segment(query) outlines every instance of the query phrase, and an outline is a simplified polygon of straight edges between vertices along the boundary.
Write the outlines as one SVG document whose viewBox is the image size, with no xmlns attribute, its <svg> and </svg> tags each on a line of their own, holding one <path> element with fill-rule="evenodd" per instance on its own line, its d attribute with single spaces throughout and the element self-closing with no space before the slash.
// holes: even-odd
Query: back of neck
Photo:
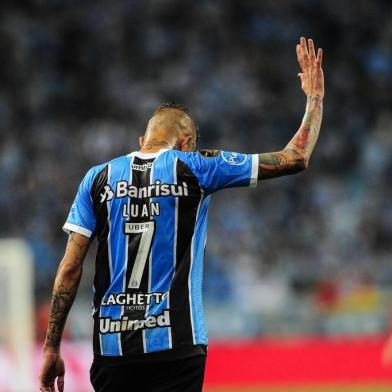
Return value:
<svg viewBox="0 0 392 392">
<path fill-rule="evenodd" d="M 146 141 L 140 150 L 140 152 L 147 153 L 154 153 L 159 151 L 162 149 L 169 149 L 173 147 L 166 141 L 160 140 L 152 140 L 150 141 Z"/>
</svg>

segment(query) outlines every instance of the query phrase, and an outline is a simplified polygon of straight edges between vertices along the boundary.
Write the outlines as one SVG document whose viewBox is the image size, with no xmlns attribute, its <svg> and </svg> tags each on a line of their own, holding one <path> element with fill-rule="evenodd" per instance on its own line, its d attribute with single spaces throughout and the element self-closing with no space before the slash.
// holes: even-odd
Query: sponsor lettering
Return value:
<svg viewBox="0 0 392 392">
<path fill-rule="evenodd" d="M 118 320 L 112 320 L 110 317 L 100 318 L 99 323 L 100 321 L 99 328 L 101 334 L 114 333 L 122 332 L 127 331 L 134 331 L 142 329 L 154 328 L 159 327 L 166 327 L 170 326 L 170 315 L 168 310 L 165 310 L 164 312 L 158 315 L 151 315 L 144 319 L 138 320 L 129 320 L 127 316 L 122 317 Z"/>
<path fill-rule="evenodd" d="M 138 171 L 146 171 L 152 168 L 153 164 L 152 162 L 148 162 L 143 164 L 142 165 L 134 164 L 131 165 L 132 169 Z"/>
<path fill-rule="evenodd" d="M 122 292 L 117 294 L 109 294 L 106 299 L 104 297 L 101 302 L 101 306 L 120 305 L 122 306 L 127 305 L 149 305 L 153 302 L 156 304 L 160 304 L 167 297 L 168 293 L 157 292 L 151 293 L 135 293 L 131 294 Z"/>
<path fill-rule="evenodd" d="M 100 194 L 101 198 L 101 203 L 109 201 L 115 198 L 123 198 L 128 197 L 138 199 L 142 199 L 154 197 L 162 197 L 173 196 L 177 197 L 184 196 L 189 196 L 188 186 L 186 182 L 179 184 L 162 184 L 160 180 L 156 180 L 155 183 L 144 187 L 137 187 L 128 183 L 127 181 L 123 180 L 117 182 L 114 191 L 108 184 L 104 188 L 104 192 Z"/>
</svg>

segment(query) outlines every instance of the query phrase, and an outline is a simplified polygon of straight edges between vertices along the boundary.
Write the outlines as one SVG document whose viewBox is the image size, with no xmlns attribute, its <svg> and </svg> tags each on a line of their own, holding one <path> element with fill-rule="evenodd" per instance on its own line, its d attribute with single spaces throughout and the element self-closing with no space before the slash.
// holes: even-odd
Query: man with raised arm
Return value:
<svg viewBox="0 0 392 392">
<path fill-rule="evenodd" d="M 160 392 L 190 392 L 202 390 L 207 348 L 207 338 L 202 301 L 202 273 L 207 231 L 207 211 L 211 194 L 224 188 L 256 185 L 258 179 L 265 179 L 296 173 L 306 168 L 319 134 L 323 110 L 324 82 L 322 67 L 322 49 L 315 53 L 313 41 L 301 38 L 296 50 L 301 71 L 299 75 L 303 91 L 307 95 L 306 111 L 300 128 L 284 149 L 277 152 L 258 154 L 245 154 L 213 150 L 196 152 L 198 129 L 189 111 L 181 105 L 165 104 L 160 106 L 149 121 L 145 136 L 140 138 L 141 149 L 90 169 L 82 181 L 64 227 L 69 236 L 65 254 L 60 264 L 54 284 L 49 323 L 44 348 L 44 356 L 39 377 L 41 391 L 64 390 L 64 363 L 59 350 L 64 326 L 81 278 L 83 262 L 91 241 L 95 236 L 98 240 L 93 303 L 94 332 L 93 336 L 94 358 L 90 373 L 91 381 L 95 391 L 105 392 L 134 390 Z"/>
</svg>

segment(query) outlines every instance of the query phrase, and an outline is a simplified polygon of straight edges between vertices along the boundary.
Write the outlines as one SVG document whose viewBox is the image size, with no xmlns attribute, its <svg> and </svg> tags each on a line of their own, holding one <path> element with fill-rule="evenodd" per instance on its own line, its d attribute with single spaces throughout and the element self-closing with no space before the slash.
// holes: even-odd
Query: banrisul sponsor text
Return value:
<svg viewBox="0 0 392 392">
<path fill-rule="evenodd" d="M 101 203 L 109 201 L 114 198 L 120 198 L 129 197 L 139 199 L 144 199 L 154 197 L 162 197 L 173 196 L 177 197 L 189 195 L 188 186 L 186 182 L 182 182 L 182 184 L 169 184 L 163 183 L 159 180 L 156 180 L 155 183 L 142 187 L 137 187 L 128 183 L 127 181 L 123 180 L 117 182 L 114 191 L 109 184 L 104 187 L 104 192 L 100 194 L 101 198 Z"/>
</svg>

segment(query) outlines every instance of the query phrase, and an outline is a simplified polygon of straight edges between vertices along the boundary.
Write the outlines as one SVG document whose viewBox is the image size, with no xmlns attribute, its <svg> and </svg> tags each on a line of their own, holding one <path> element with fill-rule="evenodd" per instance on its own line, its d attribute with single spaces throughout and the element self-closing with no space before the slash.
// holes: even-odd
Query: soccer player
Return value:
<svg viewBox="0 0 392 392">
<path fill-rule="evenodd" d="M 256 185 L 257 180 L 296 173 L 306 169 L 319 133 L 322 117 L 324 90 L 321 48 L 316 54 L 312 40 L 301 38 L 296 50 L 301 71 L 299 75 L 303 91 L 307 97 L 306 111 L 300 128 L 285 148 L 277 152 L 250 155 L 214 150 L 196 152 L 198 129 L 190 112 L 181 105 L 165 104 L 160 106 L 149 121 L 145 136 L 140 138 L 140 150 L 91 168 L 82 180 L 64 228 L 70 235 L 54 284 L 49 323 L 44 348 L 44 356 L 39 377 L 41 391 L 55 391 L 55 381 L 59 391 L 64 391 L 64 364 L 60 351 L 60 344 L 66 319 L 75 297 L 82 272 L 83 261 L 93 237 L 98 239 L 93 306 L 94 329 L 93 336 L 94 360 L 89 374 L 95 391 L 103 392 L 139 390 L 144 391 L 192 392 L 202 390 L 207 348 L 207 337 L 202 304 L 202 271 L 207 232 L 207 211 L 211 194 L 224 188 Z"/>
</svg>

